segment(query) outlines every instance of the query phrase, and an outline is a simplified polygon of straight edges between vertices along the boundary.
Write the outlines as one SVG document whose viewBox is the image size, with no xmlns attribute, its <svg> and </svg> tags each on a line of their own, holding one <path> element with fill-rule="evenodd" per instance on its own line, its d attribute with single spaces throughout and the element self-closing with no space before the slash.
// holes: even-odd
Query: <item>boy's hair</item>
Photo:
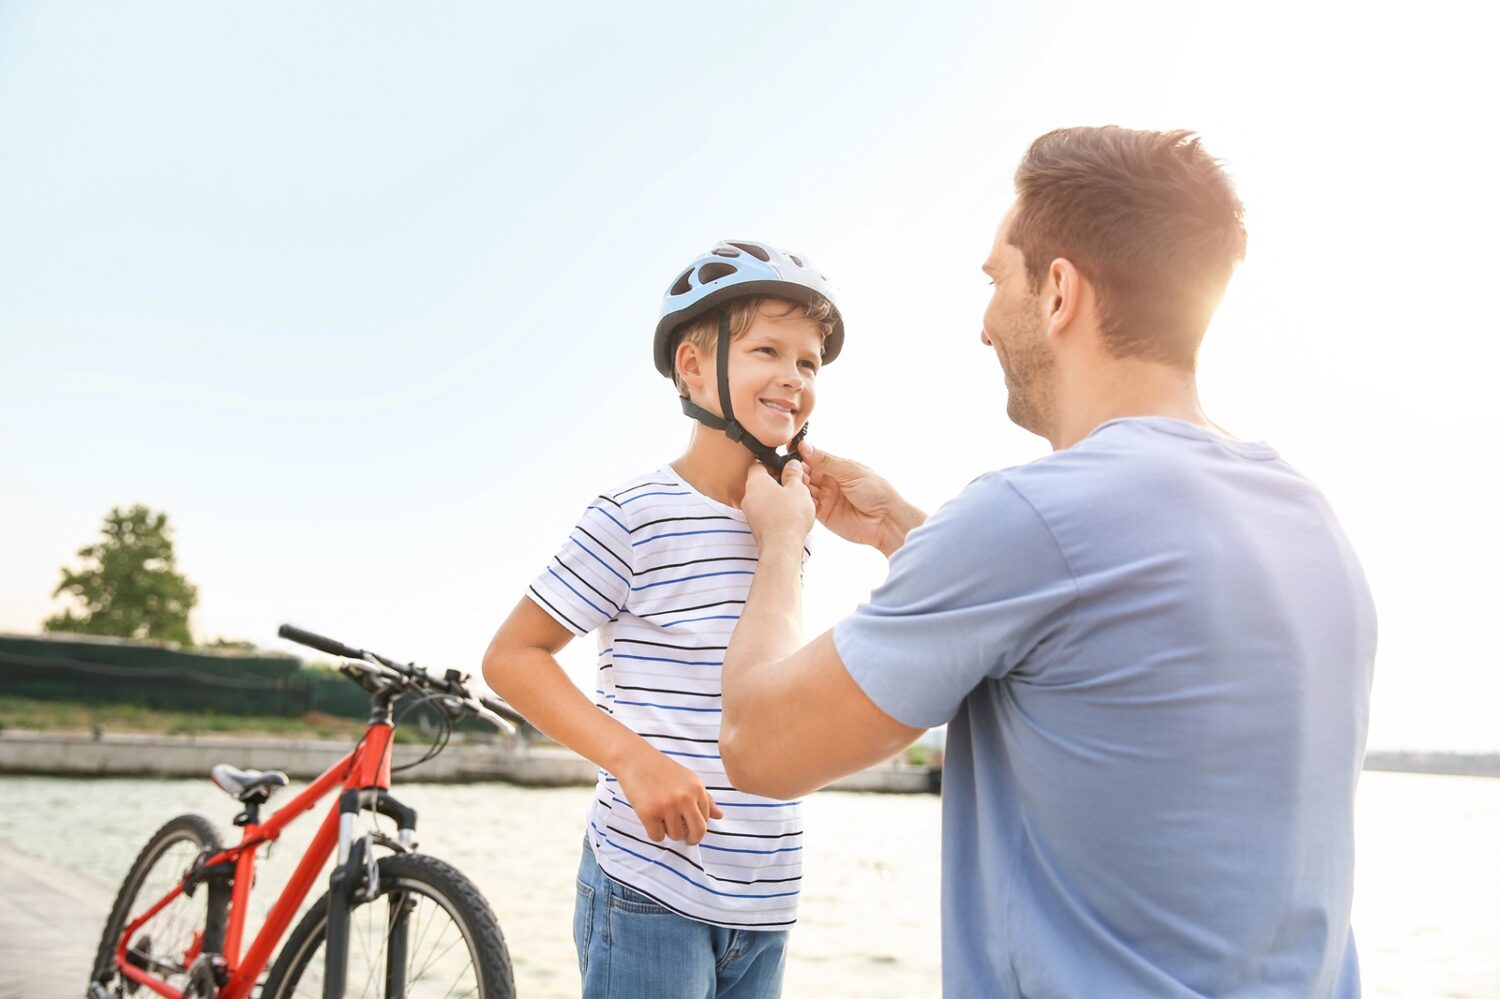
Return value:
<svg viewBox="0 0 1500 999">
<path fill-rule="evenodd" d="M 1101 330 L 1112 354 L 1118 357 L 1140 357 L 1192 369 L 1201 338 L 1247 245 L 1242 205 L 1220 162 L 1209 155 L 1191 131 L 1140 131 L 1110 126 L 1060 129 L 1041 136 L 1031 145 L 1016 173 L 1017 205 L 1007 238 L 1023 255 L 1033 292 L 1038 291 L 1053 259 L 1069 259 L 1094 286 Z"/>
<path fill-rule="evenodd" d="M 828 300 L 820 298 L 814 306 L 806 307 L 799 303 L 771 297 L 738 298 L 727 304 L 723 310 L 714 310 L 684 326 L 674 337 L 672 354 L 674 359 L 673 380 L 681 397 L 689 396 L 688 388 L 675 366 L 676 349 L 683 342 L 692 342 L 702 353 L 716 350 L 720 318 L 724 310 L 729 312 L 730 323 L 730 341 L 736 340 L 748 330 L 757 315 L 768 305 L 781 305 L 783 310 L 776 312 L 766 311 L 766 315 L 774 319 L 804 317 L 818 325 L 820 337 L 825 341 L 834 328 L 835 310 Z"/>
</svg>

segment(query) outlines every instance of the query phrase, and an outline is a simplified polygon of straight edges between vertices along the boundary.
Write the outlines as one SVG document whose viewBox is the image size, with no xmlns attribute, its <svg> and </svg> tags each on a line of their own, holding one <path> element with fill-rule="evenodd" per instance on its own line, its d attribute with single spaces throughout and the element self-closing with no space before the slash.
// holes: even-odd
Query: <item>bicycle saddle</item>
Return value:
<svg viewBox="0 0 1500 999">
<path fill-rule="evenodd" d="M 261 800 L 267 800 L 277 788 L 286 786 L 289 782 L 287 775 L 279 771 L 242 770 L 226 764 L 218 764 L 211 769 L 211 778 L 216 785 L 226 792 L 242 801 L 248 801 L 257 796 Z"/>
</svg>

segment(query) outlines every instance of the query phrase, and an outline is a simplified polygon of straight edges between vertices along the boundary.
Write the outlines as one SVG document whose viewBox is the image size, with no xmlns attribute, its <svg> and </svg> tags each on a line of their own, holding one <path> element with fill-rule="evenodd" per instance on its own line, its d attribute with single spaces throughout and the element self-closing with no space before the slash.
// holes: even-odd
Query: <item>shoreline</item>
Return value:
<svg viewBox="0 0 1500 999">
<path fill-rule="evenodd" d="M 289 738 L 108 733 L 92 734 L 0 730 L 0 775 L 104 777 L 203 777 L 219 762 L 245 769 L 281 770 L 295 781 L 315 778 L 353 747 L 348 741 Z M 434 783 L 471 783 L 494 781 L 533 787 L 593 786 L 599 772 L 591 762 L 562 747 L 533 745 L 522 741 L 453 741 L 438 756 L 424 764 L 406 779 Z M 831 789 L 885 793 L 929 793 L 936 790 L 937 777 L 931 769 L 892 760 L 832 783 Z M 392 761 L 397 765 L 415 761 L 428 750 L 428 744 L 396 745 Z"/>
<path fill-rule="evenodd" d="M 241 768 L 279 769 L 295 780 L 315 777 L 351 748 L 347 740 L 260 736 L 59 732 L 9 729 L 0 731 L 0 775 L 159 777 L 201 777 L 216 763 L 226 762 Z M 424 782 L 451 783 L 494 781 L 537 787 L 592 786 L 598 773 L 593 764 L 562 747 L 495 740 L 454 740 L 439 756 L 423 765 L 414 776 Z M 1368 752 L 1363 769 L 1372 771 L 1500 778 L 1500 754 L 1381 750 Z M 892 793 L 933 793 L 939 788 L 941 771 L 891 760 L 830 784 L 834 789 Z M 411 762 L 427 751 L 427 744 L 397 745 L 395 763 Z"/>
</svg>

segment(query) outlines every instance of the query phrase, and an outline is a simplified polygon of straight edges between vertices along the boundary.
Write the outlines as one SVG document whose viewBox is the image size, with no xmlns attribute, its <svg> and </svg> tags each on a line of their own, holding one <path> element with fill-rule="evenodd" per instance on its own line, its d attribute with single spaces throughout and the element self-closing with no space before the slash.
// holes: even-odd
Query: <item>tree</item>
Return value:
<svg viewBox="0 0 1500 999">
<path fill-rule="evenodd" d="M 44 630 L 140 639 L 157 639 L 191 645 L 188 617 L 197 599 L 196 587 L 176 570 L 174 549 L 166 513 L 155 513 L 139 503 L 127 509 L 113 508 L 104 520 L 102 540 L 79 550 L 78 556 L 84 563 L 76 570 L 62 568 L 62 580 L 52 596 L 68 595 L 76 600 L 81 614 L 70 608 L 44 622 Z"/>
</svg>

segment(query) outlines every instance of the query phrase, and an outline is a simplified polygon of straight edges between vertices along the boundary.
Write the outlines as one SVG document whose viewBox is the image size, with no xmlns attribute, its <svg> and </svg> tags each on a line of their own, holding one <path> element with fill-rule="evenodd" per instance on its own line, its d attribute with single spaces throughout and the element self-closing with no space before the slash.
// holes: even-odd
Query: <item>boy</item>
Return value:
<svg viewBox="0 0 1500 999">
<path fill-rule="evenodd" d="M 758 552 L 739 506 L 749 469 L 759 459 L 779 474 L 815 407 L 815 375 L 842 347 L 843 323 L 823 277 L 803 258 L 754 242 L 722 242 L 680 274 L 664 297 L 653 350 L 657 371 L 675 380 L 684 412 L 697 421 L 688 450 L 673 463 L 624 483 L 592 502 L 563 547 L 495 635 L 484 659 L 484 679 L 541 730 L 600 766 L 579 872 L 574 931 L 585 997 L 729 997 L 779 996 L 788 928 L 795 919 L 801 872 L 799 804 L 745 795 L 728 784 L 718 752 L 721 664 L 749 588 Z M 559 667 L 554 656 L 572 637 L 599 631 L 599 663 L 595 702 L 583 697 Z"/>
</svg>

